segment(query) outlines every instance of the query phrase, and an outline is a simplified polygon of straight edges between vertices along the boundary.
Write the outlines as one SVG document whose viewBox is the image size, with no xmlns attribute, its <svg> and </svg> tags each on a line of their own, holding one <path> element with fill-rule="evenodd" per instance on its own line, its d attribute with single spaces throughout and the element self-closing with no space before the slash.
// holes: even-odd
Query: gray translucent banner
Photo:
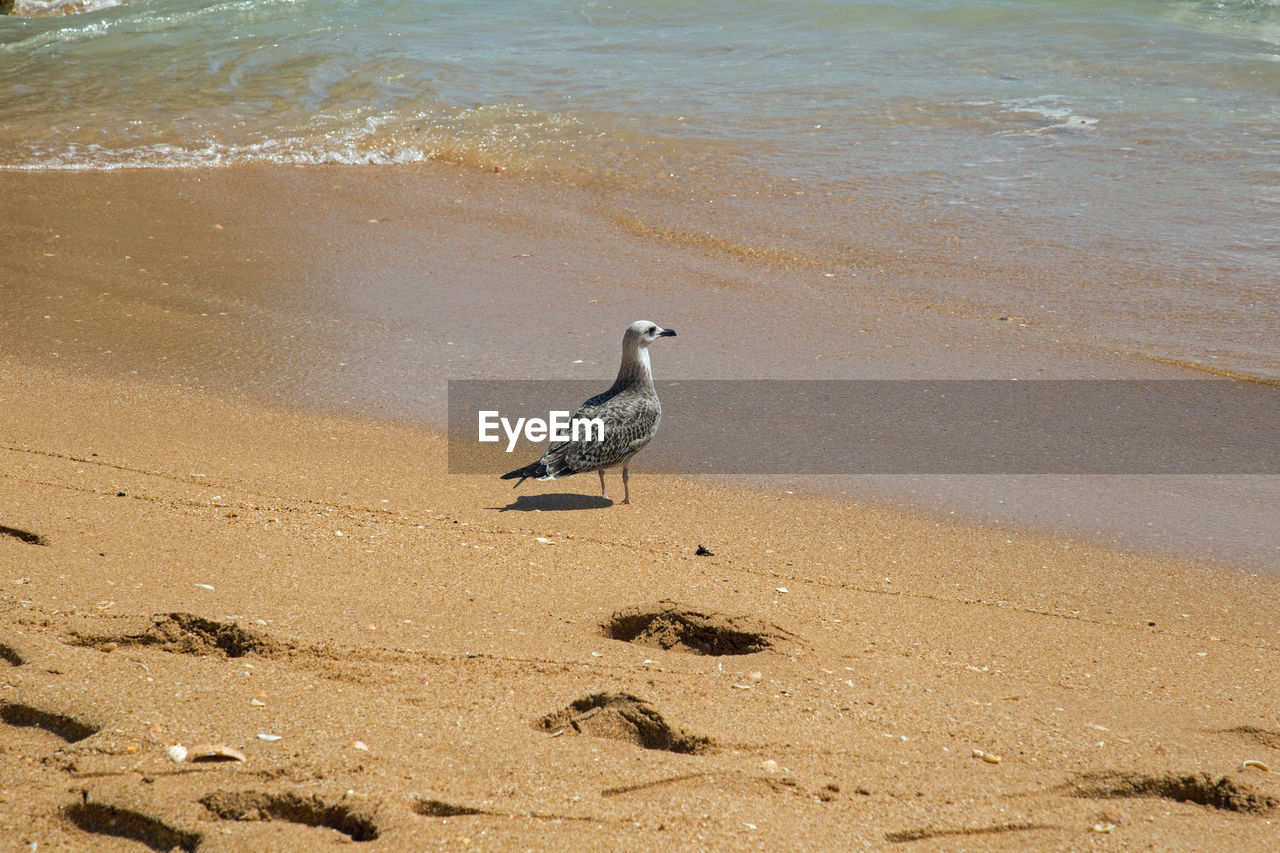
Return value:
<svg viewBox="0 0 1280 853">
<path fill-rule="evenodd" d="M 656 472 L 751 475 L 883 474 L 1280 474 L 1280 388 L 1259 383 L 1227 380 L 671 380 L 656 383 L 663 410 L 659 434 L 637 459 L 637 467 Z M 552 411 L 572 413 L 586 399 L 608 386 L 598 381 L 458 380 L 448 382 L 449 473 L 503 473 L 538 459 L 550 442 L 519 439 L 513 448 L 499 418 L 514 426 L 519 418 L 548 420 Z M 485 417 L 498 441 L 480 442 L 480 412 L 497 412 Z"/>
</svg>

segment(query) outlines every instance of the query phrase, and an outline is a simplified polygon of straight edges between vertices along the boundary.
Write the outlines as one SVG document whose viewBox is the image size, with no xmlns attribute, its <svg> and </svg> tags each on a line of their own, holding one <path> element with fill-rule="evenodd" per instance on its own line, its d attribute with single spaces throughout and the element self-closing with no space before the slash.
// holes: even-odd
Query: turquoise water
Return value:
<svg viewBox="0 0 1280 853">
<path fill-rule="evenodd" d="M 0 169 L 184 168 L 258 161 L 304 164 L 451 160 L 529 177 L 599 187 L 602 204 L 664 233 L 706 236 L 747 249 L 813 258 L 852 294 L 886 264 L 905 296 L 1027 317 L 1103 345 L 1267 376 L 1280 372 L 1280 2 L 1123 0 L 711 2 L 338 2 L 334 0 L 129 1 L 55 19 L 0 18 Z"/>
</svg>

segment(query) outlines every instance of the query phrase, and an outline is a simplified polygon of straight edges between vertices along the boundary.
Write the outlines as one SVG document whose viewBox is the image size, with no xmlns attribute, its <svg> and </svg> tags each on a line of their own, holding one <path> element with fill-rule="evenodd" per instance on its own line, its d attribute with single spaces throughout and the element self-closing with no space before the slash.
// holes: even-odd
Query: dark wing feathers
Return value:
<svg viewBox="0 0 1280 853">
<path fill-rule="evenodd" d="M 526 479 L 530 477 L 539 478 L 545 477 L 547 473 L 547 467 L 540 461 L 539 461 L 507 473 L 499 477 L 502 479 L 514 479 L 518 477 L 519 481 L 514 485 L 517 487 Z"/>
<path fill-rule="evenodd" d="M 657 396 L 647 389 L 641 391 L 632 388 L 619 390 L 612 389 L 589 399 L 574 412 L 571 419 L 600 419 L 604 424 L 604 441 L 572 440 L 552 444 L 538 462 L 504 475 L 504 479 L 533 477 L 547 480 L 620 465 L 644 447 L 655 436 L 661 417 L 661 409 Z"/>
</svg>

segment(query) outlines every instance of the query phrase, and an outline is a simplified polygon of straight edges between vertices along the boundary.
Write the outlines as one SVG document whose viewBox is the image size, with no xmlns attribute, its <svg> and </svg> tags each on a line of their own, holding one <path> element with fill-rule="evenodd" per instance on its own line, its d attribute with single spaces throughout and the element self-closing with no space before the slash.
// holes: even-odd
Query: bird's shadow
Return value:
<svg viewBox="0 0 1280 853">
<path fill-rule="evenodd" d="M 535 511 L 567 511 L 601 509 L 613 506 L 613 500 L 597 496 L 563 493 L 552 494 L 521 495 L 514 502 L 504 507 L 490 507 L 490 509 L 501 512 L 514 511 L 528 512 Z"/>
</svg>

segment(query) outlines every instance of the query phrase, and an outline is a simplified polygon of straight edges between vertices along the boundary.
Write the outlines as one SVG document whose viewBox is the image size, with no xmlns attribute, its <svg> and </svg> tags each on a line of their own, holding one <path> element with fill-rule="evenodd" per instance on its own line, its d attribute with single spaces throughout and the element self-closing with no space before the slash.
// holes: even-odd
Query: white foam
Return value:
<svg viewBox="0 0 1280 853">
<path fill-rule="evenodd" d="M 1036 134 L 1065 131 L 1085 131 L 1094 128 L 1098 124 L 1098 119 L 1077 114 L 1068 106 L 1062 105 L 1060 96 L 1049 95 L 1030 99 L 1023 99 L 1003 102 L 1003 112 L 1036 116 L 1049 122 L 1033 129 L 1013 131 L 1013 133 Z"/>
<path fill-rule="evenodd" d="M 16 163 L 0 164 L 0 170 L 26 170 L 105 171 L 136 168 L 176 169 L 253 163 L 383 165 L 443 160 L 520 170 L 550 165 L 585 143 L 606 147 L 609 134 L 569 114 L 532 110 L 520 104 L 495 104 L 458 110 L 448 114 L 433 112 L 363 114 L 358 108 L 334 111 L 320 126 L 295 129 L 273 138 L 250 141 L 141 142 L 124 139 L 117 143 L 44 143 L 27 149 Z"/>
<path fill-rule="evenodd" d="M 66 15 L 93 12 L 121 5 L 122 0 L 15 0 L 10 14 L 18 17 L 39 18 L 61 17 Z"/>
</svg>

